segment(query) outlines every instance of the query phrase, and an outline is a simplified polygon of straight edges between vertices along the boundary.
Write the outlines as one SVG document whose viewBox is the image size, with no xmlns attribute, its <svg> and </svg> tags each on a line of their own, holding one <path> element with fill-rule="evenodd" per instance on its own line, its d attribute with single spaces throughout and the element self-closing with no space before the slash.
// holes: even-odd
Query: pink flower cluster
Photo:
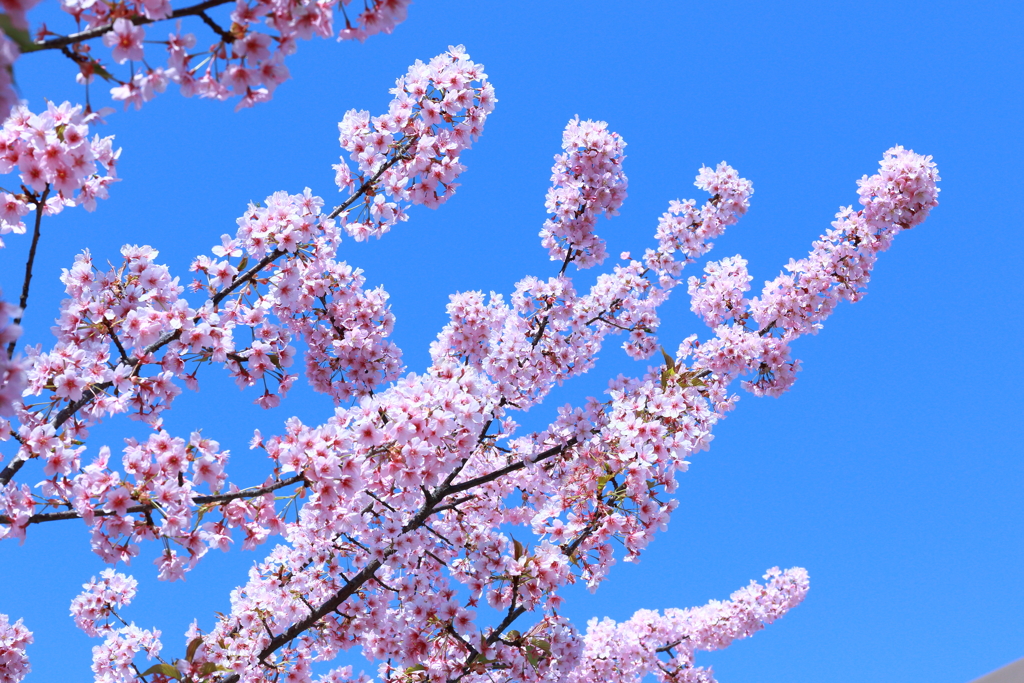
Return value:
<svg viewBox="0 0 1024 683">
<path fill-rule="evenodd" d="M 688 281 L 688 292 L 691 298 L 691 309 L 712 328 L 727 322 L 740 322 L 747 311 L 748 302 L 743 294 L 750 289 L 749 283 L 752 279 L 746 268 L 747 261 L 738 255 L 717 261 L 709 261 L 704 268 L 705 274 L 702 278 L 690 277 Z"/>
<path fill-rule="evenodd" d="M 120 151 L 112 148 L 113 136 L 88 138 L 90 116 L 83 116 L 81 106 L 72 106 L 66 102 L 58 106 L 50 102 L 45 112 L 35 114 L 22 106 L 16 107 L 0 128 L 0 173 L 10 173 L 17 168 L 21 184 L 20 192 L 0 188 L 0 235 L 10 232 L 25 233 L 23 217 L 41 205 L 47 216 L 58 213 L 65 207 L 82 206 L 89 211 L 95 210 L 96 200 L 108 197 L 108 186 L 116 180 L 116 164 Z"/>
<path fill-rule="evenodd" d="M 103 570 L 99 582 L 94 576 L 89 583 L 83 585 L 84 591 L 71 602 L 70 611 L 77 627 L 91 637 L 103 636 L 115 630 L 110 621 L 116 614 L 115 608 L 127 606 L 134 598 L 137 592 L 137 580 L 108 568 Z"/>
<path fill-rule="evenodd" d="M 124 80 L 117 79 L 94 55 L 86 42 L 74 41 L 72 49 L 80 68 L 78 82 L 91 83 L 97 75 L 116 83 L 111 90 L 113 99 L 140 107 L 172 83 L 178 84 L 184 95 L 224 100 L 241 96 L 238 109 L 269 100 L 277 86 L 290 77 L 284 59 L 296 51 L 298 41 L 335 35 L 335 9 L 342 11 L 345 26 L 336 32 L 339 40 L 364 39 L 378 33 L 389 33 L 406 18 L 409 0 L 368 0 L 358 14 L 350 17 L 346 10 L 352 0 L 326 0 L 283 3 L 270 0 L 239 0 L 229 18 L 231 22 L 221 27 L 207 14 L 189 7 L 177 8 L 187 14 L 199 14 L 215 33 L 215 42 L 206 49 L 194 50 L 199 41 L 194 34 L 181 32 L 180 26 L 163 41 L 148 39 L 145 24 L 170 18 L 173 10 L 169 0 L 132 0 L 123 3 L 104 0 L 61 0 L 61 7 L 84 29 L 108 29 L 102 39 L 117 64 L 132 62 L 134 67 Z M 147 55 L 146 44 L 165 43 L 167 55 L 166 66 L 153 66 L 152 47 Z"/>
<path fill-rule="evenodd" d="M 228 548 L 234 526 L 245 530 L 245 547 L 254 546 L 281 529 L 271 494 L 243 494 L 235 487 L 217 499 L 221 520 L 198 526 L 194 516 L 197 485 L 206 484 L 214 495 L 225 488 L 227 452 L 219 452 L 217 443 L 194 434 L 188 442 L 160 431 L 141 443 L 131 441 L 125 449 L 123 475 L 109 465 L 109 451 L 102 448 L 93 463 L 80 470 L 81 447 L 74 445 L 92 423 L 125 411 L 159 429 L 161 416 L 185 386 L 198 389 L 197 367 L 208 362 L 222 364 L 242 388 L 262 383 L 264 392 L 255 401 L 268 408 L 277 405 L 296 377 L 283 373 L 297 353 L 290 340 L 298 336 L 304 343 L 307 375 L 312 386 L 339 401 L 367 394 L 380 384 L 398 377 L 401 353 L 387 338 L 394 322 L 383 289 L 365 290 L 361 272 L 333 259 L 339 239 L 337 226 L 320 212 L 322 201 L 307 190 L 302 196 L 277 193 L 239 218 L 236 238 L 225 235 L 212 252 L 223 260 L 198 257 L 191 268 L 207 280 L 192 283 L 195 290 L 207 290 L 211 298 L 197 310 L 180 297 L 184 291 L 150 247 L 125 246 L 124 265 L 102 272 L 94 268 L 90 253 L 81 254 L 61 278 L 70 297 L 63 303 L 53 350 L 29 349 L 26 394 L 46 396 L 41 410 L 18 410 L 20 448 L 15 463 L 36 459 L 45 462 L 44 501 L 74 509 L 93 529 L 93 550 L 111 563 L 135 556 L 139 541 L 158 537 L 182 546 L 187 556 L 168 549 L 157 563 L 164 578 L 179 578 L 211 547 Z M 0 513 L 10 520 L 2 534 L 21 537 L 36 507 L 30 495 L 12 482 L 0 490 Z M 241 328 L 254 340 L 244 347 L 235 341 Z M 63 410 L 75 416 L 66 423 L 50 416 Z M 259 263 L 246 271 L 249 258 Z M 256 273 L 266 286 L 257 286 Z"/>
<path fill-rule="evenodd" d="M 638 683 L 649 675 L 664 683 L 713 683 L 712 670 L 694 666 L 695 652 L 723 649 L 736 640 L 748 637 L 779 618 L 802 601 L 808 589 L 808 577 L 805 570 L 798 568 L 781 571 L 774 567 L 765 574 L 766 584 L 760 585 L 752 581 L 750 585 L 733 593 L 728 602 L 712 601 L 705 606 L 687 609 L 666 609 L 663 614 L 650 610 L 640 610 L 627 621 L 619 623 L 607 618 L 601 621 L 593 619 L 588 623 L 582 660 L 569 677 L 569 683 L 582 683 L 598 680 L 610 683 Z"/>
<path fill-rule="evenodd" d="M 368 182 L 377 182 L 380 188 L 367 195 L 355 214 L 342 214 L 346 229 L 357 242 L 373 236 L 379 238 L 396 223 L 409 218 L 402 204 L 421 204 L 434 209 L 453 196 L 459 184 L 455 181 L 466 168 L 460 161 L 463 151 L 468 150 L 483 131 L 483 125 L 497 100 L 482 66 L 470 59 L 463 45 L 458 45 L 424 63 L 418 60 L 390 91 L 394 96 L 384 116 L 371 117 L 369 112 L 347 111 L 339 126 L 341 145 L 358 168 L 354 175 L 343 158 L 335 168 L 335 179 L 340 189 L 352 189 Z"/>
<path fill-rule="evenodd" d="M 751 312 L 761 329 L 772 325 L 785 338 L 818 331 L 820 324 L 842 299 L 855 302 L 862 298 L 878 253 L 888 249 L 896 235 L 921 223 L 937 203 L 938 190 L 936 184 L 939 178 L 930 157 L 925 157 L 896 146 L 885 153 L 879 173 L 858 181 L 861 209 L 855 212 L 850 206 L 839 211 L 831 229 L 817 241 L 807 258 L 790 262 L 785 269 L 790 272 L 767 283 L 760 298 L 752 303 Z"/>
<path fill-rule="evenodd" d="M 862 298 L 878 253 L 887 249 L 896 235 L 921 223 L 937 203 L 939 177 L 931 159 L 896 146 L 885 153 L 878 174 L 858 180 L 861 210 L 845 207 L 837 213 L 831 229 L 817 241 L 808 257 L 785 266 L 788 272 L 766 283 L 760 296 L 749 301 L 742 296 L 749 289 L 746 262 L 737 257 L 708 265 L 703 279 L 690 278 L 692 307 L 716 330 L 716 338 L 702 344 L 688 342 L 682 356 L 694 355 L 694 368 L 708 369 L 721 380 L 755 372 L 758 378 L 743 385 L 757 395 L 781 396 L 793 383 L 800 363 L 791 358 L 790 343 L 800 335 L 816 333 L 841 300 L 856 302 Z"/>
<path fill-rule="evenodd" d="M 230 453 L 220 450 L 217 442 L 204 438 L 196 431 L 187 442 L 161 431 L 141 442 L 129 438 L 122 459 L 123 474 L 109 467 L 110 451 L 104 447 L 92 463 L 67 480 L 55 477 L 47 488 L 49 495 L 67 500 L 92 529 L 92 550 L 107 562 L 128 561 L 138 553 L 138 542 L 155 538 L 173 541 L 188 550 L 189 562 L 168 548 L 157 561 L 163 579 L 176 580 L 197 563 L 209 547 L 221 547 L 222 541 L 215 524 L 211 522 L 200 528 L 194 519 L 197 489 L 205 483 L 213 493 L 221 491 L 227 478 L 224 469 Z M 131 507 L 145 501 L 148 515 L 136 517 L 131 514 Z"/>
<path fill-rule="evenodd" d="M 736 223 L 749 207 L 749 200 L 753 192 L 752 182 L 740 177 L 735 170 L 722 161 L 715 170 L 702 166 L 694 184 L 699 188 L 711 194 L 712 198 L 698 209 L 694 200 L 670 202 L 668 212 L 664 213 L 659 220 L 656 233 L 658 249 L 647 249 L 644 258 L 645 264 L 664 278 L 678 276 L 682 266 L 707 253 L 713 246 L 712 240 L 723 234 L 727 227 Z"/>
<path fill-rule="evenodd" d="M 627 179 L 622 170 L 625 143 L 620 136 L 607 130 L 607 122 L 582 121 L 577 117 L 569 122 L 563 134 L 562 146 L 566 153 L 556 155 L 552 175 L 552 185 L 547 194 L 545 207 L 553 216 L 546 221 L 540 234 L 543 246 L 548 249 L 552 260 L 573 262 L 581 269 L 602 263 L 607 257 L 604 241 L 594 234 L 597 217 L 603 214 L 608 217 L 615 216 L 626 196 Z"/>
<path fill-rule="evenodd" d="M 32 670 L 25 651 L 27 646 L 33 642 L 33 635 L 23 624 L 21 619 L 11 624 L 7 615 L 0 613 L 0 683 L 19 683 Z"/>
<path fill-rule="evenodd" d="M 95 577 L 88 583 L 83 585 L 84 591 L 72 601 L 70 611 L 76 625 L 89 636 L 106 638 L 103 644 L 93 647 L 93 669 L 97 683 L 136 683 L 138 671 L 133 662 L 139 654 L 145 653 L 148 659 L 158 656 L 162 647 L 159 630 L 141 629 L 134 624 L 125 622 L 115 609 L 129 605 L 136 595 L 137 583 L 135 579 L 108 568 L 101 573 L 101 580 L 97 581 Z"/>
<path fill-rule="evenodd" d="M 642 262 L 623 255 L 627 262 L 600 276 L 587 294 L 579 295 L 564 271 L 569 262 L 583 259 L 581 267 L 593 265 L 605 249 L 591 232 L 599 212 L 613 212 L 624 196 L 625 178 L 621 171 L 621 150 L 625 143 L 602 124 L 570 120 L 563 138 L 578 158 L 572 162 L 580 173 L 571 180 L 558 169 L 568 167 L 572 155 L 557 155 L 552 189 L 548 193 L 550 210 L 568 212 L 547 220 L 542 243 L 563 265 L 559 276 L 546 281 L 530 276 L 517 283 L 511 307 L 498 295 L 486 301 L 482 292 L 457 293 L 448 308 L 451 320 L 430 348 L 436 364 L 443 357 L 467 363 L 485 372 L 513 405 L 524 408 L 541 401 L 553 385 L 590 370 L 608 334 L 628 333 L 624 348 L 634 358 L 649 358 L 658 348 L 655 332 L 661 323 L 656 309 L 666 301 L 686 260 L 709 250 L 708 240 L 722 233 L 726 226 L 736 222 L 752 191 L 749 184 L 723 163 L 715 172 L 703 168 L 696 185 L 718 193 L 697 212 L 695 202 L 677 203 L 687 220 L 676 221 L 667 213 L 658 226 L 659 249 L 649 249 Z M 556 226 L 564 226 L 559 251 L 551 252 Z M 684 262 L 674 260 L 681 250 Z"/>
<path fill-rule="evenodd" d="M 341 190 L 351 190 L 371 181 L 377 189 L 367 193 L 358 208 L 342 214 L 345 229 L 358 241 L 387 233 L 392 226 L 408 218 L 404 204 L 421 204 L 434 208 L 445 202 L 459 185 L 455 181 L 465 168 L 460 162 L 461 153 L 470 147 L 482 132 L 485 121 L 497 101 L 482 65 L 472 62 L 462 46 L 454 46 L 428 63 L 416 62 L 390 92 L 395 95 L 385 116 L 373 117 L 366 111 L 349 110 L 339 124 L 341 146 L 355 163 L 358 170 L 354 175 L 343 157 L 336 167 L 336 182 Z"/>
</svg>

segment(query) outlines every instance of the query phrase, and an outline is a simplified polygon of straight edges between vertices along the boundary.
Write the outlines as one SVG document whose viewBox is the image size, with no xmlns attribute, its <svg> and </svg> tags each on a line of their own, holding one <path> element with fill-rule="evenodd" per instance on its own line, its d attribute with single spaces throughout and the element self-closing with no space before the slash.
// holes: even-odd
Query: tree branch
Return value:
<svg viewBox="0 0 1024 683">
<path fill-rule="evenodd" d="M 484 475 L 450 486 L 443 491 L 442 497 L 468 490 L 497 479 L 505 475 L 523 468 L 530 464 L 535 464 L 560 454 L 578 443 L 577 437 L 572 437 L 564 444 L 553 447 L 539 454 L 530 460 L 517 462 Z"/>
<path fill-rule="evenodd" d="M 113 29 L 113 22 L 101 26 L 65 36 L 61 36 L 47 40 L 34 43 L 32 48 L 23 51 L 28 52 L 65 48 L 64 47 L 100 37 Z M 129 20 L 137 26 L 188 16 L 202 15 L 206 10 L 222 5 L 234 2 L 234 0 L 207 0 L 193 6 L 172 11 L 171 15 L 164 19 L 152 19 L 145 17 L 134 17 Z"/>
<path fill-rule="evenodd" d="M 203 22 L 221 38 L 224 43 L 233 43 L 235 39 L 235 36 L 225 30 L 219 25 L 204 11 L 199 11 L 198 15 Z"/>
<path fill-rule="evenodd" d="M 253 498 L 304 481 L 304 476 L 296 475 L 287 479 L 276 482 L 270 485 L 256 488 L 249 488 L 224 494 L 198 496 L 193 499 L 196 506 L 218 505 L 238 499 L 247 498 Z M 33 524 L 82 518 L 80 514 L 74 511 L 43 513 L 35 514 L 29 518 L 28 524 Z M 127 508 L 126 514 L 144 513 L 157 508 L 155 504 L 141 504 Z M 111 511 L 97 510 L 94 515 L 98 517 L 110 516 L 116 514 Z M 13 520 L 5 516 L 0 515 L 0 524 L 10 524 Z"/>
<path fill-rule="evenodd" d="M 21 323 L 27 304 L 33 272 L 33 268 L 37 247 L 41 234 L 41 221 L 46 202 L 51 188 L 48 182 L 41 195 L 37 198 L 33 237 L 26 265 L 22 291 L 19 303 L 20 313 L 12 324 L 17 325 Z M 17 340 L 12 340 L 9 344 L 7 349 L 8 357 L 13 358 Z"/>
<path fill-rule="evenodd" d="M 413 144 L 418 140 L 418 136 L 414 136 L 409 138 L 397 148 L 395 156 L 380 167 L 370 179 L 365 181 L 351 197 L 340 205 L 334 208 L 328 216 L 328 218 L 333 219 L 337 218 L 341 213 L 347 209 L 379 180 L 387 170 L 391 168 L 399 161 L 405 158 L 405 154 Z"/>
</svg>

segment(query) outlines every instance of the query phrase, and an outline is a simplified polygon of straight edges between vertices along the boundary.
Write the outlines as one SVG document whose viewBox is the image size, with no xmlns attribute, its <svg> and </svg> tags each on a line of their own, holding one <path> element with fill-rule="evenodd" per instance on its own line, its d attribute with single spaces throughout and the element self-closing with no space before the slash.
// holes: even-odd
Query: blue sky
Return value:
<svg viewBox="0 0 1024 683">
<path fill-rule="evenodd" d="M 332 202 L 337 196 L 330 165 L 338 160 L 337 123 L 348 108 L 384 111 L 394 79 L 411 64 L 460 43 L 486 67 L 499 100 L 453 200 L 435 212 L 420 208 L 380 242 L 343 244 L 342 256 L 389 291 L 408 370 L 423 370 L 450 292 L 476 289 L 508 293 L 520 277 L 555 273 L 538 241 L 552 159 L 570 117 L 602 119 L 625 138 L 630 192 L 619 217 L 598 224 L 612 254 L 651 243 L 656 221 L 670 199 L 700 197 L 691 183 L 698 167 L 726 160 L 755 185 L 750 212 L 718 242 L 711 258 L 743 254 L 758 284 L 807 251 L 840 206 L 856 203 L 856 178 L 873 173 L 883 152 L 897 143 L 935 157 L 942 177 L 940 207 L 880 258 L 866 300 L 839 308 L 820 334 L 796 343 L 804 367 L 793 390 L 780 399 L 744 398 L 680 481 L 678 511 L 638 565 L 619 565 L 596 595 L 571 590 L 568 613 L 581 627 L 590 616 L 628 617 L 638 608 L 685 607 L 723 598 L 773 565 L 807 567 L 813 587 L 805 603 L 756 637 L 702 658 L 723 681 L 965 682 L 1024 655 L 1023 449 L 1021 443 L 1022 245 L 1024 62 L 1024 11 L 1018 3 L 888 2 L 772 3 L 736 2 L 461 2 L 418 0 L 396 33 L 360 44 L 302 43 L 273 102 L 235 114 L 232 104 L 187 100 L 170 91 L 141 110 L 112 114 L 105 129 L 123 149 L 119 182 L 93 215 L 75 209 L 45 223 L 41 255 L 26 321 L 28 343 L 45 342 L 62 294 L 56 277 L 84 247 L 102 264 L 125 242 L 152 244 L 177 274 L 231 231 L 248 201 L 308 186 Z M 31 529 L 26 545 L 0 544 L 5 583 L 0 609 L 36 631 L 32 681 L 82 679 L 93 642 L 74 629 L 66 610 L 79 585 L 103 569 L 78 522 Z M 263 462 L 244 447 L 254 426 L 271 433 L 292 413 L 314 422 L 331 414 L 330 401 L 302 391 L 276 411 L 260 411 L 214 370 L 202 394 L 185 395 L 166 423 L 180 435 L 198 427 L 233 451 L 233 477 L 262 479 Z M 255 557 L 239 553 L 205 559 L 184 584 L 158 584 L 146 558 L 132 568 L 143 588 L 128 617 L 163 630 L 172 657 L 191 618 L 207 626 Z M 66 58 L 33 54 L 18 63 L 16 76 L 30 105 L 84 98 Z M 610 375 L 644 370 L 611 346 L 591 375 L 566 386 L 522 421 L 542 423 L 560 404 L 600 393 Z M 663 311 L 665 347 L 702 328 L 680 290 Z M 0 258 L 0 285 L 10 297 L 18 285 L 28 239 L 11 236 Z M 117 420 L 93 432 L 95 446 L 140 433 L 137 424 Z"/>
</svg>

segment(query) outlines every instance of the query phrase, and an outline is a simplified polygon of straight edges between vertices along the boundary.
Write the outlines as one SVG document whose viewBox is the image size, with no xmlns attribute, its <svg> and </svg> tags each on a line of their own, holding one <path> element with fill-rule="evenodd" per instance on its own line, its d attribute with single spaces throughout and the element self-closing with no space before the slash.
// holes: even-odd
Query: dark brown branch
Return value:
<svg viewBox="0 0 1024 683">
<path fill-rule="evenodd" d="M 351 197 L 340 205 L 334 208 L 328 216 L 331 219 L 337 218 L 341 213 L 349 208 L 358 199 L 362 196 L 382 177 L 384 173 L 395 165 L 399 161 L 405 158 L 405 154 L 418 138 L 415 136 L 409 138 L 397 148 L 395 156 L 384 164 L 381 167 L 369 180 L 365 181 Z"/>
<path fill-rule="evenodd" d="M 33 272 L 34 261 L 38 244 L 41 234 L 41 221 L 45 205 L 51 188 L 48 183 L 36 201 L 36 212 L 33 236 L 26 265 L 22 291 L 19 303 L 20 312 L 12 324 L 17 325 L 21 323 L 27 304 Z M 8 357 L 13 357 L 17 340 L 12 340 L 9 344 L 7 349 Z"/>
<path fill-rule="evenodd" d="M 101 26 L 65 36 L 61 36 L 43 41 L 34 43 L 33 47 L 24 51 L 29 52 L 54 49 L 58 49 L 100 37 L 112 30 L 113 22 Z M 134 25 L 145 25 L 161 21 L 189 16 L 200 15 L 209 9 L 234 2 L 234 0 L 206 0 L 194 6 L 174 10 L 169 17 L 159 20 L 142 17 L 134 17 L 130 19 Z"/>
<path fill-rule="evenodd" d="M 122 361 L 128 364 L 131 362 L 122 344 L 108 321 L 104 318 L 104 323 L 108 333 L 118 350 Z"/>
<path fill-rule="evenodd" d="M 494 629 L 486 639 L 487 645 L 493 645 L 498 641 L 505 630 L 519 617 L 527 611 L 525 607 L 520 606 L 516 607 L 513 602 L 501 623 Z M 469 646 L 470 650 L 462 666 L 462 672 L 457 677 L 448 679 L 448 683 L 457 683 L 463 679 L 471 670 L 472 665 L 479 655 L 475 647 Z"/>
<path fill-rule="evenodd" d="M 570 559 L 582 543 L 594 533 L 600 525 L 598 520 L 594 519 L 571 543 L 561 546 L 563 553 Z"/>
<path fill-rule="evenodd" d="M 224 494 L 201 496 L 194 497 L 194 503 L 198 506 L 217 505 L 243 498 L 253 498 L 304 481 L 304 476 L 296 475 L 287 479 L 279 481 L 273 484 L 257 488 L 250 488 Z M 27 524 L 33 524 L 81 518 L 80 514 L 74 511 L 42 513 L 31 516 Z M 157 508 L 152 504 L 141 504 L 127 508 L 127 514 L 145 513 Z M 96 517 L 110 516 L 116 513 L 99 510 L 94 513 Z M 13 521 L 4 516 L 0 516 L 0 524 L 9 524 Z"/>
<path fill-rule="evenodd" d="M 385 551 L 383 560 L 374 560 L 347 581 L 341 589 L 308 615 L 271 640 L 259 653 L 258 659 L 262 661 L 312 627 L 320 620 L 338 610 L 340 606 L 370 580 L 376 580 L 375 573 L 395 551 L 391 549 Z M 426 499 L 418 513 L 403 526 L 401 533 L 404 534 L 424 526 L 429 518 L 438 511 L 438 504 L 445 498 L 466 489 L 483 484 L 524 467 L 526 463 L 520 462 L 461 484 L 440 486 L 432 493 L 425 492 Z M 527 611 L 522 607 L 511 607 L 506 617 L 487 640 L 493 644 L 513 621 Z M 551 448 L 534 457 L 531 462 L 536 463 L 560 453 L 578 441 L 573 437 L 563 445 Z M 222 679 L 218 683 L 239 683 L 239 674 L 232 674 Z"/>
<path fill-rule="evenodd" d="M 685 640 L 689 639 L 689 636 L 684 636 L 684 637 L 673 642 L 657 648 L 656 647 L 655 652 L 660 653 L 671 653 L 672 649 L 681 644 Z"/>
<path fill-rule="evenodd" d="M 523 468 L 530 464 L 535 464 L 560 454 L 578 443 L 577 437 L 572 437 L 564 444 L 552 447 L 533 457 L 529 462 L 521 461 L 469 480 L 450 486 L 445 490 L 443 495 L 446 496 L 465 491 L 495 480 L 505 475 Z"/>
<path fill-rule="evenodd" d="M 222 39 L 226 43 L 233 43 L 235 39 L 235 36 L 225 30 L 203 11 L 199 11 L 198 15 L 202 21 Z"/>
<path fill-rule="evenodd" d="M 0 472 L 0 486 L 7 484 L 14 475 L 19 471 L 26 461 L 25 459 L 19 459 L 17 458 L 13 460 Z"/>
<path fill-rule="evenodd" d="M 486 639 L 489 644 L 493 644 L 497 642 L 501 635 L 516 619 L 527 611 L 525 607 L 520 606 L 518 607 L 510 606 L 508 611 L 504 619 Z"/>
</svg>

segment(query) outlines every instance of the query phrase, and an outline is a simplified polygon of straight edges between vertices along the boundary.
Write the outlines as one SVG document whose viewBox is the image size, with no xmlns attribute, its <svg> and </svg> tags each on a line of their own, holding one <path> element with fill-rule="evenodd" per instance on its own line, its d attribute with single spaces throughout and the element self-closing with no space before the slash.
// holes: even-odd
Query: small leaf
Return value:
<svg viewBox="0 0 1024 683">
<path fill-rule="evenodd" d="M 550 654 L 551 648 L 550 644 L 547 640 L 541 639 L 534 639 L 532 642 L 533 645 L 538 648 L 549 654 Z"/>
<path fill-rule="evenodd" d="M 157 673 L 173 678 L 177 680 L 181 680 L 183 675 L 173 666 L 166 663 L 159 663 L 152 666 L 140 675 L 144 677 L 152 674 Z"/>
<path fill-rule="evenodd" d="M 93 61 L 91 65 L 92 73 L 99 76 L 104 80 L 108 82 L 117 82 L 118 80 L 97 61 Z"/>
<path fill-rule="evenodd" d="M 422 664 L 418 664 L 413 666 L 407 667 L 404 672 L 408 674 L 414 673 L 420 671 L 425 671 L 426 667 Z"/>
<path fill-rule="evenodd" d="M 204 662 L 200 668 L 200 673 L 203 675 L 208 675 L 215 672 L 220 671 L 229 671 L 231 670 L 214 662 Z"/>
<path fill-rule="evenodd" d="M 187 647 L 185 660 L 191 663 L 196 652 L 198 648 L 202 643 L 202 637 L 197 637 L 190 641 Z"/>
<path fill-rule="evenodd" d="M 519 560 L 525 553 L 525 548 L 519 541 L 512 537 L 513 543 L 513 555 L 514 559 Z"/>
<path fill-rule="evenodd" d="M 674 371 L 676 366 L 674 358 L 662 347 L 661 348 L 662 353 L 665 360 L 667 369 Z"/>
<path fill-rule="evenodd" d="M 25 29 L 15 27 L 9 15 L 5 14 L 0 14 L 0 27 L 6 35 L 14 41 L 22 53 L 27 53 L 35 51 L 39 49 L 32 40 L 29 32 Z"/>
</svg>

